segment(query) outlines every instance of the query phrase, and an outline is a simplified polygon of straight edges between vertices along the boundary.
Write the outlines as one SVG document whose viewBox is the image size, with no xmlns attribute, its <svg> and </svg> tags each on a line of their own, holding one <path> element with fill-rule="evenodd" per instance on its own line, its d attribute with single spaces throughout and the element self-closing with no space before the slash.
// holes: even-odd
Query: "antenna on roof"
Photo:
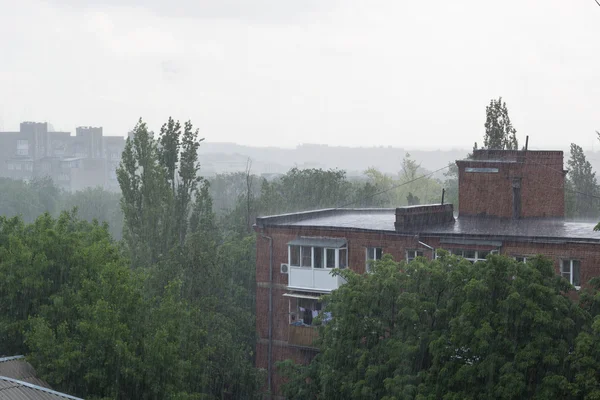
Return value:
<svg viewBox="0 0 600 400">
<path fill-rule="evenodd" d="M 442 195 L 441 202 L 442 206 L 444 204 L 445 188 L 442 189 Z"/>
<path fill-rule="evenodd" d="M 528 144 L 529 136 L 527 134 L 526 138 L 525 149 L 526 152 L 528 149 Z"/>
</svg>

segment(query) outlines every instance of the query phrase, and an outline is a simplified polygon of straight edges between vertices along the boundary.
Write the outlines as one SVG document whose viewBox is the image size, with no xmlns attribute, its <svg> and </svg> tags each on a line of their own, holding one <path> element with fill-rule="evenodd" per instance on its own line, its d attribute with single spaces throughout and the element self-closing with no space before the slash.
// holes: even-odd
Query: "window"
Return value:
<svg viewBox="0 0 600 400">
<path fill-rule="evenodd" d="M 326 253 L 326 268 L 335 268 L 336 262 L 336 250 L 334 249 L 325 249 Z"/>
<path fill-rule="evenodd" d="M 300 246 L 295 245 L 291 245 L 290 247 L 289 245 L 289 265 L 292 266 L 300 266 Z"/>
<path fill-rule="evenodd" d="M 28 155 L 28 148 L 29 148 L 28 144 L 28 140 L 17 140 L 17 155 Z"/>
<path fill-rule="evenodd" d="M 472 262 L 472 263 L 480 261 L 485 261 L 487 256 L 490 254 L 496 254 L 499 252 L 496 250 L 490 250 L 492 251 L 484 250 L 480 250 L 458 249 L 448 249 L 447 251 L 452 254 L 457 256 L 462 257 Z M 436 252 L 436 259 L 438 256 Z"/>
<path fill-rule="evenodd" d="M 382 256 L 382 248 L 376 247 L 367 247 L 366 250 L 366 272 L 370 272 L 373 261 L 377 260 L 381 260 Z"/>
<path fill-rule="evenodd" d="M 580 260 L 562 260 L 561 267 L 561 275 L 566 279 L 574 286 L 579 289 L 581 285 L 580 276 Z"/>
<path fill-rule="evenodd" d="M 22 169 L 22 165 L 20 163 L 16 163 L 15 165 L 15 169 L 17 170 L 21 170 Z"/>
<path fill-rule="evenodd" d="M 313 299 L 299 298 L 290 298 L 290 324 L 298 326 L 311 326 L 315 324 L 315 319 L 320 315 L 323 308 L 323 304 L 317 300 Z M 322 318 L 322 322 L 325 323 L 331 319 L 327 316 L 326 318 Z"/>
<path fill-rule="evenodd" d="M 15 169 L 15 165 L 12 163 L 8 163 L 7 166 L 8 170 L 13 170 Z"/>
<path fill-rule="evenodd" d="M 338 250 L 339 252 L 339 268 L 341 268 L 342 269 L 347 267 L 347 249 L 345 248 L 343 248 Z"/>
<path fill-rule="evenodd" d="M 422 250 L 407 250 L 406 253 L 406 261 L 409 262 L 413 261 L 415 258 L 424 256 L 424 254 Z"/>
<path fill-rule="evenodd" d="M 308 246 L 301 246 L 300 251 L 301 249 L 301 262 L 300 266 L 303 267 L 312 267 L 312 247 Z"/>
<path fill-rule="evenodd" d="M 528 259 L 528 257 L 524 256 L 516 256 L 514 257 L 516 261 L 522 263 L 526 263 Z"/>
<path fill-rule="evenodd" d="M 322 268 L 324 267 L 323 260 L 323 256 L 325 249 L 320 247 L 315 247 L 313 248 L 314 260 L 314 268 Z"/>
<path fill-rule="evenodd" d="M 29 163 L 25 164 L 25 169 L 29 171 L 32 171 L 33 169 L 33 165 L 32 163 Z"/>
<path fill-rule="evenodd" d="M 312 246 L 289 245 L 288 262 L 290 266 L 309 268 L 347 268 L 347 248 L 341 248 L 337 249 Z"/>
</svg>

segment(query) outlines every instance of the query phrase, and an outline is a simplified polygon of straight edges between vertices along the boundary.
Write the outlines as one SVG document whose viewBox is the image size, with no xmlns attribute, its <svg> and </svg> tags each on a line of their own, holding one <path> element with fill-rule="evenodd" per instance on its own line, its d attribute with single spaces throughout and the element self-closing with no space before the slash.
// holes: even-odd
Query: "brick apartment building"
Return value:
<svg viewBox="0 0 600 400">
<path fill-rule="evenodd" d="M 49 130 L 48 123 L 22 122 L 18 132 L 0 132 L 0 176 L 28 181 L 35 177 L 50 177 L 60 187 L 66 190 L 78 190 L 88 187 L 100 186 L 115 191 L 119 189 L 115 171 L 120 161 L 121 154 L 125 144 L 125 139 L 121 136 L 104 136 L 102 127 L 76 127 L 76 136 L 71 136 L 70 132 L 57 132 Z"/>
<path fill-rule="evenodd" d="M 281 382 L 274 365 L 278 361 L 288 359 L 308 363 L 317 352 L 312 343 L 317 333 L 311 322 L 322 308 L 318 297 L 343 285 L 341 278 L 329 275 L 332 268 L 349 268 L 363 274 L 368 268 L 369 260 L 381 258 L 384 253 L 391 254 L 395 260 L 410 261 L 418 256 L 433 258 L 437 249 L 443 248 L 472 261 L 484 260 L 489 253 L 495 252 L 523 260 L 540 253 L 554 260 L 556 271 L 577 287 L 600 274 L 600 232 L 592 231 L 597 221 L 586 223 L 565 221 L 563 153 L 559 151 L 517 151 L 475 150 L 472 159 L 457 161 L 459 172 L 459 208 L 457 217 L 451 204 L 424 205 L 391 209 L 329 209 L 257 218 L 255 228 L 257 235 L 256 281 L 257 367 L 266 369 L 269 377 L 268 387 L 277 395 Z"/>
</svg>

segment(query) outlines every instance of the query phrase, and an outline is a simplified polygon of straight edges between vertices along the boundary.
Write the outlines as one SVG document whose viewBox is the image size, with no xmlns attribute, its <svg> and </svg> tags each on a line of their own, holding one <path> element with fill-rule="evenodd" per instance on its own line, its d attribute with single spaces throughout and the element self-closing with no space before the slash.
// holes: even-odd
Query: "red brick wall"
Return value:
<svg viewBox="0 0 600 400">
<path fill-rule="evenodd" d="M 303 228 L 292 229 L 288 228 L 265 228 L 263 234 L 273 237 L 273 337 L 274 343 L 272 347 L 273 381 L 274 394 L 278 392 L 281 379 L 276 372 L 275 363 L 287 359 L 293 359 L 307 364 L 316 352 L 287 346 L 289 314 L 289 300 L 282 295 L 287 292 L 287 274 L 280 274 L 280 263 L 287 263 L 287 243 L 299 236 L 345 237 L 348 241 L 349 267 L 359 273 L 365 273 L 365 247 L 382 247 L 384 254 L 391 254 L 396 261 L 405 260 L 405 249 L 422 249 L 426 257 L 431 258 L 432 252 L 425 247 L 418 244 L 414 236 L 403 236 L 392 232 L 384 233 Z M 559 274 L 559 260 L 564 257 L 581 260 L 581 282 L 587 282 L 591 277 L 600 275 L 600 246 L 593 244 L 551 244 L 505 241 L 500 252 L 510 256 L 525 256 L 543 254 L 554 259 L 556 273 Z M 256 305 L 256 327 L 258 338 L 256 367 L 267 369 L 269 278 L 269 241 L 257 235 L 257 251 L 256 276 L 257 282 Z M 480 250 L 491 250 L 491 246 L 440 244 L 440 238 L 420 236 L 421 241 L 435 248 L 456 248 Z"/>
<path fill-rule="evenodd" d="M 514 178 L 521 178 L 521 217 L 564 217 L 564 187 L 563 156 L 562 152 L 529 151 L 527 152 L 508 152 L 504 155 L 505 161 L 512 160 L 516 162 L 484 162 L 485 155 L 478 154 L 478 160 L 464 160 L 456 162 L 459 168 L 459 216 L 465 216 L 482 215 L 509 218 L 513 217 L 513 194 L 512 183 Z M 499 173 L 481 173 L 465 172 L 466 167 L 483 168 L 498 168 Z M 499 159 L 502 155 L 501 151 L 499 154 L 488 154 L 493 159 Z"/>
</svg>

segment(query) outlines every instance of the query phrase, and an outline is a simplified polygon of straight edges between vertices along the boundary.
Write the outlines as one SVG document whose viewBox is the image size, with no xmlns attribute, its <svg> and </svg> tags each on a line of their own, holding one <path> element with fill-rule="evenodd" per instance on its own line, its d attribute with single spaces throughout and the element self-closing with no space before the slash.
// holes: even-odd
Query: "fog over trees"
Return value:
<svg viewBox="0 0 600 400">
<path fill-rule="evenodd" d="M 446 202 L 458 202 L 458 172 L 455 165 L 428 170 L 412 152 L 398 160 L 395 174 L 368 167 L 360 176 L 349 176 L 345 170 L 293 167 L 280 176 L 259 176 L 248 159 L 244 171 L 203 176 L 201 133 L 190 123 L 170 118 L 156 133 L 140 119 L 127 142 L 117 174 L 121 192 L 116 194 L 96 187 L 74 192 L 61 191 L 49 178 L 29 181 L 0 180 L 0 355 L 25 354 L 38 373 L 57 390 L 90 399 L 259 399 L 264 389 L 265 372 L 255 368 L 256 331 L 255 235 L 252 226 L 257 216 L 333 207 L 393 207 L 441 202 L 442 189 L 446 189 Z M 564 294 L 573 288 L 553 271 L 550 261 L 538 257 L 525 263 L 494 255 L 481 266 L 446 254 L 437 260 L 418 259 L 408 264 L 386 257 L 374 265 L 371 274 L 359 275 L 349 270 L 340 272 L 348 283 L 324 299 L 334 321 L 320 327 L 319 355 L 306 367 L 286 360 L 277 367 L 289 379 L 284 391 L 289 398 L 457 399 L 472 398 L 597 398 L 600 394 L 598 279 L 577 300 Z M 572 143 L 566 184 L 567 218 L 597 218 L 599 189 L 593 168 L 580 147 Z M 504 104 L 499 99 L 488 106 L 484 144 L 511 150 L 518 144 Z"/>
</svg>

